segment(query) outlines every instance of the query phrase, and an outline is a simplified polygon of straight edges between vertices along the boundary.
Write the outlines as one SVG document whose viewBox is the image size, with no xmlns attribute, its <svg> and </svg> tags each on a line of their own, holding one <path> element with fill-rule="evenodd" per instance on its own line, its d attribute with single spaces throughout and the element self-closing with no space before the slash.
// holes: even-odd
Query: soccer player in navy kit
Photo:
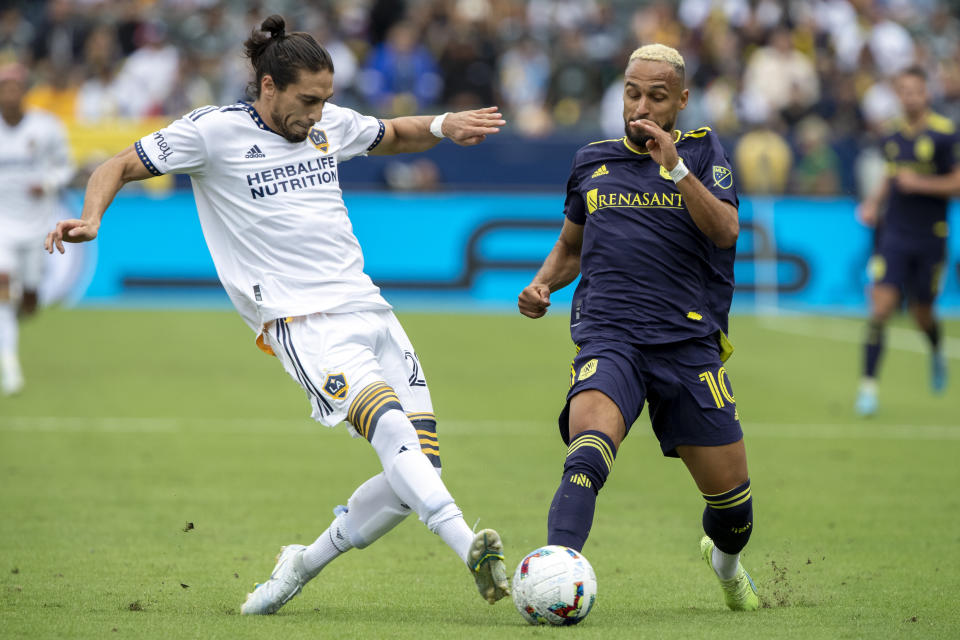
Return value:
<svg viewBox="0 0 960 640">
<path fill-rule="evenodd" d="M 960 193 L 960 141 L 954 123 L 930 110 L 925 71 L 918 67 L 910 67 L 897 77 L 895 87 L 903 108 L 903 116 L 896 131 L 883 140 L 883 152 L 887 162 L 888 176 L 874 193 L 862 203 L 859 212 L 861 220 L 871 226 L 879 226 L 876 250 L 870 265 L 872 279 L 870 317 L 864 351 L 864 370 L 855 406 L 859 415 L 870 416 L 878 410 L 876 377 L 884 345 L 884 328 L 887 320 L 898 308 L 903 297 L 907 297 L 910 313 L 931 344 L 931 388 L 938 393 L 945 389 L 947 380 L 946 362 L 941 349 L 941 329 L 932 310 L 946 256 L 947 212 L 949 197 Z"/>
<path fill-rule="evenodd" d="M 568 446 L 563 475 L 548 515 L 548 543 L 582 549 L 592 524 L 597 495 L 610 472 L 620 444 L 648 400 L 650 419 L 664 455 L 682 458 L 705 500 L 701 553 L 720 581 L 727 606 L 735 610 L 756 610 L 759 604 L 756 588 L 738 559 L 753 529 L 752 500 L 744 444 L 732 388 L 723 363 L 733 349 L 724 334 L 733 288 L 733 260 L 739 229 L 736 194 L 731 166 L 715 134 L 706 127 L 684 133 L 674 130 L 679 111 L 687 105 L 683 58 L 674 48 L 652 44 L 633 51 L 626 68 L 624 92 L 625 137 L 592 143 L 577 151 L 567 187 L 565 221 L 558 241 L 531 283 L 519 294 L 519 312 L 534 319 L 545 315 L 552 293 L 582 276 L 574 296 L 570 331 L 577 346 L 566 405 L 559 419 L 561 435 Z"/>
</svg>

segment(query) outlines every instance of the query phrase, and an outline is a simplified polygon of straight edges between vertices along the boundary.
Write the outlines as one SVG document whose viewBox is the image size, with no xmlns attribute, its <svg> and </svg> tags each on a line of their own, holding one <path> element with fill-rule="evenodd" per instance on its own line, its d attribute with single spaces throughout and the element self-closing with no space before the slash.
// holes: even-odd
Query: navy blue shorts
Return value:
<svg viewBox="0 0 960 640">
<path fill-rule="evenodd" d="M 682 445 L 717 446 L 737 442 L 743 437 L 731 383 L 721 360 L 719 345 L 713 336 L 664 345 L 639 345 L 607 340 L 589 340 L 583 343 L 572 364 L 571 383 L 566 405 L 559 418 L 560 433 L 565 442 L 569 443 L 569 414 L 570 400 L 581 391 L 596 389 L 610 397 L 619 408 L 628 432 L 648 400 L 651 424 L 665 456 L 677 457 L 676 446 Z"/>
<path fill-rule="evenodd" d="M 874 283 L 892 285 L 899 289 L 902 296 L 911 302 L 922 304 L 931 304 L 939 293 L 941 275 L 945 261 L 945 245 L 936 245 L 912 248 L 881 242 L 878 251 L 871 259 L 869 268 L 871 277 Z"/>
</svg>

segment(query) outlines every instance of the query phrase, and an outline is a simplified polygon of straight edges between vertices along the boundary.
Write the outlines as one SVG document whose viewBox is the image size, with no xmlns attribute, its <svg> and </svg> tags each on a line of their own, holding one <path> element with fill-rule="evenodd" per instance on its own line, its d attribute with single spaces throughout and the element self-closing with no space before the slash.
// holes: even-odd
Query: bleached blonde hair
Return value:
<svg viewBox="0 0 960 640">
<path fill-rule="evenodd" d="M 664 62 L 673 66 L 683 85 L 685 74 L 685 65 L 683 57 L 675 48 L 661 44 L 648 44 L 640 47 L 634 50 L 631 54 L 628 61 L 628 65 L 636 60 L 642 60 L 660 62 Z"/>
</svg>

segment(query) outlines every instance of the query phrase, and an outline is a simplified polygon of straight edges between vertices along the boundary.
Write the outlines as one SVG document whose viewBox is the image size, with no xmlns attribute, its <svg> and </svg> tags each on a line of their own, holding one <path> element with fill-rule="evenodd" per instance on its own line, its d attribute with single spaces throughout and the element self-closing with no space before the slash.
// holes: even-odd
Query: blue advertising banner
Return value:
<svg viewBox="0 0 960 640">
<path fill-rule="evenodd" d="M 402 308 L 433 309 L 513 309 L 518 292 L 527 284 L 555 242 L 562 222 L 563 194 L 457 193 L 402 195 L 375 193 L 347 194 L 346 199 L 354 229 L 364 249 L 367 273 L 382 287 L 387 298 Z M 738 244 L 736 310 L 788 309 L 811 312 L 860 313 L 865 306 L 866 264 L 872 244 L 872 232 L 855 221 L 855 203 L 852 199 L 744 198 L 741 205 L 741 235 Z M 73 298 L 84 304 L 226 304 L 202 236 L 191 192 L 178 192 L 160 199 L 140 194 L 120 194 L 109 211 L 95 247 L 90 247 L 89 276 L 78 280 Z M 946 313 L 960 313 L 960 234 L 953 233 L 939 306 Z M 960 209 L 955 202 L 951 210 L 951 227 L 960 229 Z M 573 286 L 553 297 L 558 304 L 569 300 Z"/>
</svg>

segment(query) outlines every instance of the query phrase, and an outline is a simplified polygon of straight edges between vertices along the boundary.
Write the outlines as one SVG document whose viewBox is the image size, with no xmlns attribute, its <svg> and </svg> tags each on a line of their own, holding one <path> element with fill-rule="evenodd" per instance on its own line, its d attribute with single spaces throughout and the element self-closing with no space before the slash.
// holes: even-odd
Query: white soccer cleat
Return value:
<svg viewBox="0 0 960 640">
<path fill-rule="evenodd" d="M 256 585 L 254 589 L 248 596 L 241 608 L 241 615 L 266 615 L 275 613 L 287 602 L 299 593 L 312 576 L 309 576 L 303 565 L 303 553 L 307 547 L 303 545 L 296 544 L 283 547 L 277 558 L 277 563 L 270 577 L 266 582 Z"/>
<path fill-rule="evenodd" d="M 476 533 L 468 554 L 468 565 L 473 573 L 479 593 L 488 603 L 493 604 L 510 593 L 504 561 L 503 547 L 499 534 L 494 530 L 488 528 Z"/>
</svg>

